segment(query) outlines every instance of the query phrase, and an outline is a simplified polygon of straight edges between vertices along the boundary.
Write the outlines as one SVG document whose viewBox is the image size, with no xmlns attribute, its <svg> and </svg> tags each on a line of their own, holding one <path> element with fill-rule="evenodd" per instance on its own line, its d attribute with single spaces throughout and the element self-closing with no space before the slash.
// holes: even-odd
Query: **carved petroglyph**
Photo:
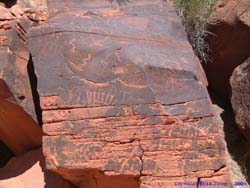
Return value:
<svg viewBox="0 0 250 188">
<path fill-rule="evenodd" d="M 35 58 L 36 70 L 39 80 L 38 86 L 43 112 L 43 129 L 46 134 L 43 145 L 48 167 L 62 175 L 76 185 L 83 188 L 89 187 L 94 188 L 106 187 L 115 188 L 114 181 L 120 179 L 122 183 L 118 187 L 131 188 L 131 182 L 135 183 L 133 188 L 147 188 L 174 187 L 173 181 L 179 178 L 197 182 L 200 176 L 218 177 L 216 173 L 218 169 L 225 169 L 219 176 L 229 182 L 224 153 L 224 144 L 219 132 L 219 127 L 214 123 L 208 96 L 204 82 L 205 78 L 200 67 L 197 63 L 191 47 L 188 43 L 180 21 L 171 5 L 161 1 L 132 1 L 133 6 L 125 6 L 120 10 L 122 14 L 108 12 L 109 16 L 100 16 L 97 10 L 113 9 L 108 2 L 98 1 L 100 4 L 82 1 L 78 2 L 78 6 L 64 12 L 54 15 L 45 26 L 34 28 L 30 31 L 31 51 Z M 46 48 L 40 53 L 41 46 L 47 46 L 53 53 L 46 52 Z M 51 0 L 52 9 L 57 5 Z M 105 7 L 95 7 L 104 3 Z M 43 66 L 53 62 L 52 66 Z M 54 47 L 52 42 L 56 43 L 58 47 Z M 47 59 L 41 59 L 45 54 Z M 81 11 L 86 14 L 80 16 Z M 110 177 L 113 181 L 107 182 Z"/>
</svg>

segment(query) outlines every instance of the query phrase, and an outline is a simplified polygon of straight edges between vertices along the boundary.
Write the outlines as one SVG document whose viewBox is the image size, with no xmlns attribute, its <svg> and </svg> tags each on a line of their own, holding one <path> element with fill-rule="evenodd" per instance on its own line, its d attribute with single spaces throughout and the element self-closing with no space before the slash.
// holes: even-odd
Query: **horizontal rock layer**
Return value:
<svg viewBox="0 0 250 188">
<path fill-rule="evenodd" d="M 141 188 L 176 187 L 175 182 L 182 181 L 193 181 L 192 187 L 197 187 L 198 181 L 223 181 L 230 182 L 224 153 L 225 145 L 218 126 L 214 123 L 208 95 L 206 89 L 206 80 L 203 71 L 188 42 L 183 27 L 171 4 L 158 1 L 136 1 L 130 4 L 122 5 L 122 9 L 117 9 L 108 2 L 100 1 L 91 3 L 62 1 L 62 4 L 67 4 L 65 10 L 58 12 L 56 1 L 48 1 L 50 18 L 41 26 L 29 30 L 29 44 L 38 80 L 38 88 L 43 118 L 43 130 L 47 135 L 43 137 L 43 150 L 46 157 L 47 168 L 56 171 L 78 187 L 98 188 L 103 187 Z"/>
</svg>

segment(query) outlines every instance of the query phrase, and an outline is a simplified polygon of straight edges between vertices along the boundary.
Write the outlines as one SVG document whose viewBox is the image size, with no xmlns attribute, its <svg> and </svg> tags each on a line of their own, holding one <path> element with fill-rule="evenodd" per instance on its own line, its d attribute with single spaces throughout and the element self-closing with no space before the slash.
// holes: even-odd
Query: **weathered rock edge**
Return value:
<svg viewBox="0 0 250 188">
<path fill-rule="evenodd" d="M 232 87 L 232 93 L 231 102 L 235 116 L 235 119 L 236 123 L 240 130 L 246 138 L 246 145 L 244 155 L 240 155 L 242 156 L 242 162 L 241 162 L 245 169 L 245 173 L 248 178 L 250 177 L 250 173 L 249 164 L 250 163 L 249 156 L 249 145 L 247 145 L 247 143 L 249 144 L 250 142 L 250 116 L 249 118 L 250 110 L 250 58 L 248 58 L 244 63 L 236 67 L 230 79 L 231 89 Z"/>
<path fill-rule="evenodd" d="M 32 65 L 27 44 L 26 37 L 27 30 L 31 27 L 38 25 L 41 20 L 41 14 L 37 13 L 30 7 L 15 5 L 7 9 L 4 4 L 0 2 L 0 16 L 1 14 L 0 23 L 0 104 L 0 138 L 1 142 L 0 151 L 1 159 L 5 158 L 7 160 L 10 155 L 8 149 L 11 149 L 12 153 L 18 155 L 36 147 L 41 146 L 42 130 L 37 124 L 39 119 L 33 99 L 35 98 L 33 89 L 34 84 L 32 78 L 32 71 L 30 67 Z M 23 3 L 23 1 L 18 1 L 18 3 Z M 4 144 L 10 148 L 5 147 Z M 3 164 L 6 161 L 2 161 Z"/>
<path fill-rule="evenodd" d="M 225 154 L 225 144 L 220 132 L 220 128 L 214 123 L 210 100 L 206 88 L 206 80 L 203 71 L 188 42 L 180 20 L 177 16 L 173 7 L 168 3 L 164 4 L 160 1 L 136 1 L 131 4 L 123 5 L 122 9 L 115 8 L 105 1 L 82 2 L 61 1 L 67 5 L 64 10 L 58 12 L 57 1 L 50 0 L 48 9 L 51 17 L 41 26 L 29 30 L 29 45 L 38 79 L 38 87 L 43 115 L 43 130 L 48 135 L 43 137 L 43 149 L 46 160 L 47 168 L 56 171 L 78 187 L 125 187 L 139 187 L 143 188 L 176 187 L 175 182 L 194 182 L 190 187 L 197 187 L 201 181 L 223 181 L 230 183 Z"/>
<path fill-rule="evenodd" d="M 232 96 L 231 100 L 235 115 L 236 122 L 239 127 L 245 135 L 249 142 L 250 140 L 250 115 L 249 117 L 250 111 L 250 59 L 249 57 L 246 61 L 235 69 L 230 79 L 230 81 L 232 89 Z"/>
</svg>

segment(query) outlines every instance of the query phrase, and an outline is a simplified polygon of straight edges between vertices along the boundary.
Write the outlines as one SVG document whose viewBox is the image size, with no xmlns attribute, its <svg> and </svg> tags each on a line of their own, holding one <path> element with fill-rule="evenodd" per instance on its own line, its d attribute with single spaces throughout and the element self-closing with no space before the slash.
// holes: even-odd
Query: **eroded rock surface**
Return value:
<svg viewBox="0 0 250 188">
<path fill-rule="evenodd" d="M 230 79 L 231 86 L 232 90 L 232 94 L 231 101 L 233 109 L 235 116 L 235 120 L 240 130 L 244 135 L 248 142 L 249 144 L 250 142 L 250 115 L 249 117 L 250 111 L 250 62 L 250 58 L 248 58 L 244 63 L 235 68 L 235 69 Z M 248 145 L 247 149 L 242 156 L 243 159 L 242 162 L 245 166 L 245 173 L 248 178 L 249 181 L 250 177 L 250 171 L 249 167 L 250 161 L 249 151 L 249 147 Z"/>
<path fill-rule="evenodd" d="M 0 86 L 1 92 L 0 101 L 1 105 L 0 108 L 1 112 L 0 116 L 0 136 L 1 144 L 0 149 L 1 159 L 7 159 L 10 154 L 7 147 L 3 145 L 3 143 L 11 149 L 13 153 L 17 155 L 37 146 L 41 145 L 41 141 L 42 131 L 36 122 L 39 122 L 39 117 L 37 117 L 36 109 L 33 100 L 35 97 L 32 88 L 34 80 L 32 80 L 34 74 L 32 68 L 32 63 L 30 59 L 29 51 L 27 45 L 26 36 L 27 30 L 31 27 L 36 26 L 42 20 L 37 13 L 33 11 L 31 7 L 20 6 L 16 5 L 14 1 L 4 1 L 0 5 L 0 74 Z"/>
<path fill-rule="evenodd" d="M 17 19 L 13 16 L 11 14 L 9 10 L 5 9 L 12 16 L 11 20 L 7 20 L 0 22 L 0 56 L 1 60 L 0 69 L 0 77 L 5 80 L 5 81 L 18 102 L 34 120 L 37 120 L 33 100 L 28 71 L 29 51 L 27 46 L 26 37 L 25 37 L 27 29 L 33 25 L 34 23 L 28 19 L 23 18 Z"/>
<path fill-rule="evenodd" d="M 222 97 L 228 101 L 230 101 L 231 93 L 231 89 L 229 81 L 234 69 L 239 65 L 243 63 L 250 55 L 250 0 L 217 0 L 215 6 L 214 11 L 211 17 L 213 24 L 210 25 L 209 30 L 211 33 L 207 39 L 210 51 L 209 55 L 211 60 L 211 62 L 204 64 L 204 68 L 206 72 L 209 83 L 212 89 L 215 91 Z"/>
<path fill-rule="evenodd" d="M 43 130 L 47 135 L 43 137 L 43 150 L 46 157 L 47 168 L 57 172 L 78 187 L 85 188 L 113 188 L 117 187 L 126 188 L 147 188 L 176 187 L 175 182 L 193 182 L 189 187 L 195 187 L 202 181 L 223 181 L 230 183 L 225 156 L 225 145 L 218 126 L 214 121 L 209 99 L 206 88 L 206 80 L 203 71 L 188 42 L 180 20 L 171 4 L 160 1 L 135 1 L 130 4 L 123 4 L 121 9 L 107 1 L 76 1 L 62 1 L 66 8 L 59 11 L 62 7 L 57 7 L 56 1 L 50 0 L 48 9 L 51 17 L 41 26 L 29 30 L 29 43 L 38 80 L 38 88 L 43 116 Z"/>
<path fill-rule="evenodd" d="M 250 59 L 249 57 L 246 61 L 235 69 L 231 77 L 230 81 L 232 88 L 232 96 L 231 100 L 232 104 L 235 114 L 235 118 L 238 125 L 245 135 L 247 138 L 249 142 L 250 140 Z"/>
<path fill-rule="evenodd" d="M 27 30 L 31 27 L 38 26 L 39 22 L 43 21 L 44 17 L 39 17 L 41 15 L 33 10 L 32 7 L 25 7 L 27 3 L 22 6 L 17 5 L 25 2 L 23 1 L 18 1 L 17 4 L 10 8 L 5 8 L 4 6 L 0 6 L 0 12 L 1 16 L 0 23 L 0 56 L 1 60 L 0 69 L 0 78 L 4 79 L 11 91 L 15 97 L 18 103 L 33 119 L 37 121 L 37 119 L 33 101 L 32 86 L 36 83 L 31 83 L 30 77 L 32 76 L 32 71 L 30 67 L 32 62 L 29 63 L 30 59 L 29 50 L 27 45 L 26 36 Z"/>
</svg>

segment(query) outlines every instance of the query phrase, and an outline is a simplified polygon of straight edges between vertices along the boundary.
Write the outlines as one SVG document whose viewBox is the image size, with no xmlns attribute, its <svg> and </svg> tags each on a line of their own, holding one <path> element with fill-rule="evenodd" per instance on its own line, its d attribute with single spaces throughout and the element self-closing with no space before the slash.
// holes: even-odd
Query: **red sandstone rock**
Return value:
<svg viewBox="0 0 250 188">
<path fill-rule="evenodd" d="M 12 9 L 1 6 L 0 9 L 1 14 L 0 27 L 0 71 L 1 87 L 0 108 L 1 112 L 0 125 L 1 125 L 0 132 L 0 140 L 5 143 L 14 154 L 18 155 L 28 150 L 41 145 L 42 129 L 37 125 L 36 121 L 40 121 L 38 116 L 38 120 L 33 100 L 36 98 L 34 84 L 35 86 L 34 74 L 32 68 L 32 63 L 29 56 L 29 51 L 27 46 L 26 35 L 28 28 L 37 25 L 37 22 L 31 21 L 28 17 L 29 13 L 25 13 L 24 9 L 19 8 L 20 15 L 13 14 Z M 10 156 L 7 154 L 2 153 L 0 154 Z M 4 156 L 0 157 L 4 159 Z"/>
<path fill-rule="evenodd" d="M 203 71 L 188 42 L 180 20 L 171 4 L 160 1 L 136 1 L 130 4 L 122 5 L 123 9 L 117 9 L 108 2 L 102 1 L 62 1 L 58 6 L 57 1 L 49 0 L 49 6 L 50 18 L 41 26 L 29 30 L 29 43 L 38 79 L 38 87 L 43 115 L 43 130 L 47 135 L 43 137 L 43 150 L 46 157 L 47 168 L 57 172 L 77 187 L 86 188 L 146 188 L 177 187 L 174 183 L 183 182 L 193 182 L 192 187 L 197 187 L 198 180 L 223 180 L 230 183 L 225 156 L 225 145 L 221 135 L 219 126 L 214 123 L 209 99 L 206 89 L 206 80 Z"/>
<path fill-rule="evenodd" d="M 42 130 L 30 116 L 17 104 L 14 98 L 9 89 L 5 83 L 1 78 L 0 81 L 0 137 L 3 142 L 10 148 L 13 153 L 17 155 L 22 153 L 30 149 L 37 147 L 41 145 Z"/>
<path fill-rule="evenodd" d="M 219 23 L 210 25 L 209 30 L 212 34 L 207 38 L 207 40 L 210 50 L 210 55 L 211 61 L 203 65 L 206 72 L 209 83 L 212 89 L 216 91 L 221 96 L 229 101 L 231 96 L 231 89 L 229 81 L 231 75 L 233 71 L 236 67 L 244 62 L 250 55 L 250 0 L 218 0 L 216 4 L 214 12 L 211 17 L 212 19 L 217 21 Z"/>
<path fill-rule="evenodd" d="M 236 67 L 230 79 L 230 83 L 232 88 L 232 93 L 231 102 L 235 116 L 235 119 L 236 123 L 240 129 L 241 132 L 243 133 L 249 144 L 250 140 L 250 58 L 248 58 L 244 63 Z M 247 172 L 246 176 L 250 178 L 250 169 L 249 171 L 250 163 L 249 157 L 246 153 L 250 152 L 249 151 L 249 145 L 245 144 L 248 147 L 241 146 L 241 148 L 246 148 L 244 151 L 244 155 L 242 153 L 241 156 L 244 156 L 244 160 L 245 162 L 244 166 L 246 166 Z"/>
<path fill-rule="evenodd" d="M 21 18 L 16 18 L 16 16 L 14 20 L 0 22 L 0 62 L 1 60 L 0 69 L 0 76 L 6 83 L 10 89 L 16 100 L 19 105 L 37 122 L 37 117 L 33 101 L 32 89 L 32 85 L 34 85 L 32 78 L 32 73 L 31 66 L 32 62 L 30 62 L 29 51 L 27 46 L 26 35 L 28 28 L 29 28 L 38 24 L 28 19 L 25 15 Z M 7 8 L 6 11 L 10 11 Z"/>
<path fill-rule="evenodd" d="M 232 88 L 232 96 L 231 100 L 233 108 L 235 113 L 236 121 L 239 127 L 243 132 L 248 140 L 249 142 L 250 140 L 250 58 L 248 58 L 247 61 L 242 64 L 235 69 L 231 77 L 230 81 Z"/>
<path fill-rule="evenodd" d="M 5 7 L 1 6 L 0 7 L 0 12 L 1 16 L 0 21 L 11 20 L 15 19 L 14 18 L 14 17 Z"/>
</svg>

